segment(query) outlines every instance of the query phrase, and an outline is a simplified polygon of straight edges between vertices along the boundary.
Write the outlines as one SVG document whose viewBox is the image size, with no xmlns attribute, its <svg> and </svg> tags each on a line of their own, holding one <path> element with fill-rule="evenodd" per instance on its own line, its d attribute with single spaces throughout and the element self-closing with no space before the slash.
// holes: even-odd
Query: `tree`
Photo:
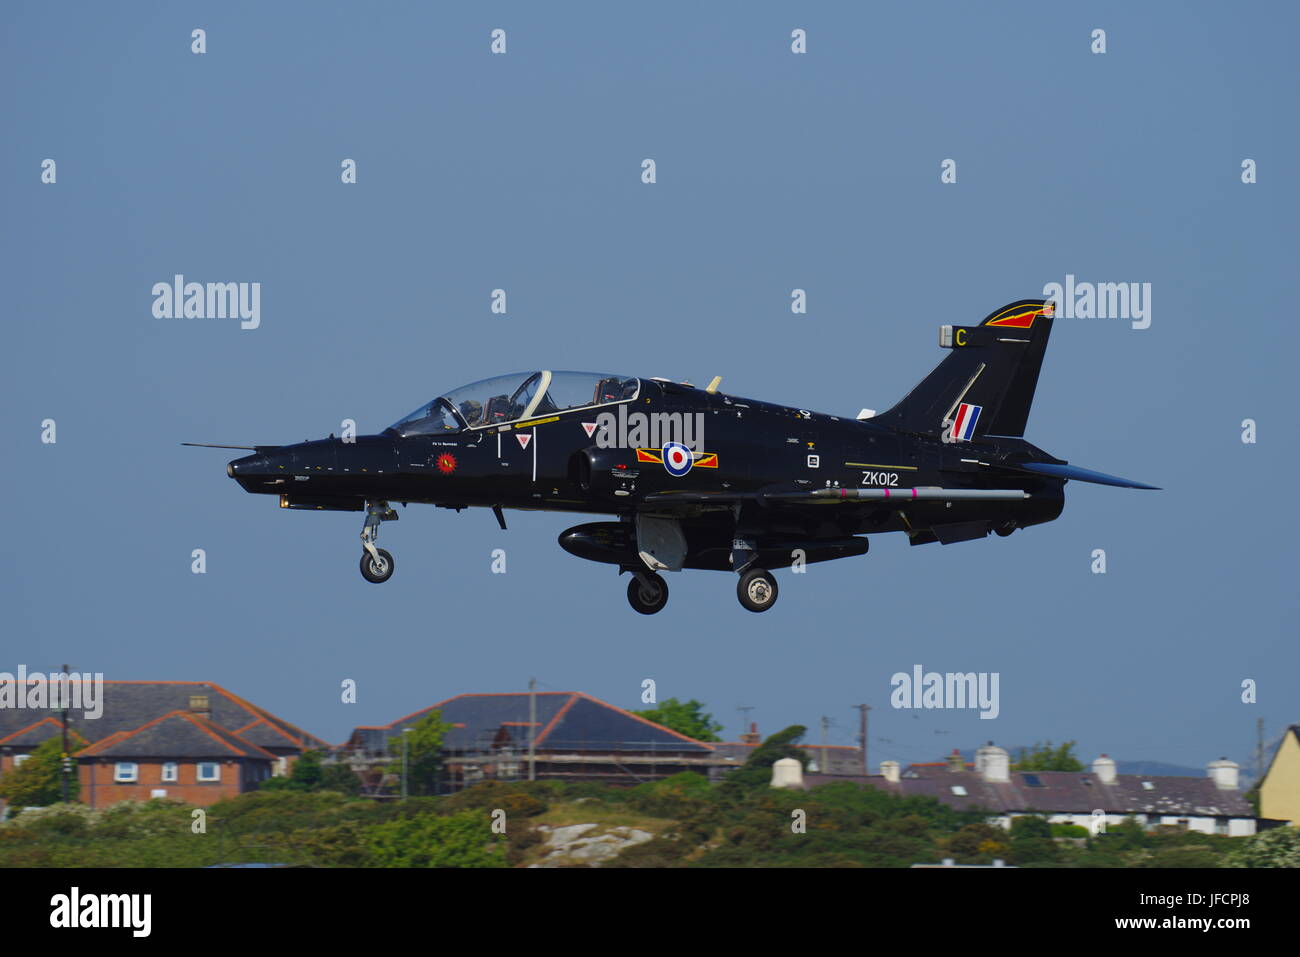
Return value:
<svg viewBox="0 0 1300 957">
<path fill-rule="evenodd" d="M 441 766 L 441 753 L 444 735 L 454 727 L 442 721 L 440 711 L 433 710 L 411 727 L 409 732 L 405 731 L 388 739 L 388 752 L 394 759 L 386 769 L 388 773 L 401 775 L 403 770 L 403 737 L 408 739 L 406 743 L 407 791 L 409 795 L 426 796 L 436 795 Z"/>
<path fill-rule="evenodd" d="M 22 764 L 12 769 L 0 779 L 0 798 L 12 807 L 44 806 L 62 802 L 62 742 L 58 735 L 40 744 Z M 69 801 L 77 801 L 79 792 L 79 779 L 74 765 L 69 775 Z M 70 747 L 74 750 L 87 746 L 85 740 L 74 732 L 70 736 Z"/>
<path fill-rule="evenodd" d="M 664 699 L 656 708 L 632 712 L 639 716 L 685 735 L 695 740 L 713 742 L 721 740 L 716 733 L 723 729 L 723 725 L 715 721 L 712 715 L 703 711 L 704 705 L 695 699 L 682 703 L 675 698 Z"/>
<path fill-rule="evenodd" d="M 1048 862 L 1059 860 L 1060 851 L 1051 834 L 1051 826 L 1045 817 L 1036 815 L 1014 816 L 1009 829 L 1012 861 L 1018 865 Z"/>
<path fill-rule="evenodd" d="M 1054 749 L 1050 740 L 1044 744 L 1036 742 L 1032 749 L 1020 749 L 1011 770 L 1016 771 L 1061 771 L 1076 772 L 1084 770 L 1084 766 L 1072 752 L 1076 741 L 1067 741 Z"/>
<path fill-rule="evenodd" d="M 806 726 L 794 725 L 770 736 L 751 753 L 745 765 L 728 774 L 723 783 L 727 785 L 746 787 L 764 787 L 770 785 L 772 765 L 779 759 L 793 757 L 806 767 L 809 759 L 807 753 L 795 744 L 806 734 Z"/>
<path fill-rule="evenodd" d="M 355 772 L 345 764 L 337 763 L 326 765 L 322 769 L 322 775 L 319 789 L 323 791 L 333 791 L 349 795 L 358 795 L 361 790 L 361 780 Z"/>
<path fill-rule="evenodd" d="M 307 792 L 326 791 L 336 791 L 351 795 L 360 792 L 360 782 L 356 774 L 343 764 L 322 764 L 323 752 L 319 750 L 310 750 L 303 753 L 294 764 L 289 775 L 270 778 L 261 783 L 260 790 L 287 790 Z"/>
</svg>

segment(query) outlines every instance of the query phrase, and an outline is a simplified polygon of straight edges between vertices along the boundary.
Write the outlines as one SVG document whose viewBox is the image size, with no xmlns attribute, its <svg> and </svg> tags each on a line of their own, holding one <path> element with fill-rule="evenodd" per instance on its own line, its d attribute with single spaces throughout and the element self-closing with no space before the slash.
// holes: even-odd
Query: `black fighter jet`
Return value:
<svg viewBox="0 0 1300 957">
<path fill-rule="evenodd" d="M 573 555 L 629 572 L 628 601 L 641 614 L 655 614 L 667 603 L 668 587 L 660 572 L 693 568 L 735 572 L 741 606 L 758 613 L 773 607 L 779 590 L 770 570 L 865 554 L 871 533 L 902 532 L 914 544 L 963 542 L 1051 521 L 1061 514 L 1067 480 L 1149 489 L 1144 484 L 1069 465 L 1022 439 L 1052 324 L 1052 302 L 1033 298 L 1008 304 L 974 326 L 941 326 L 940 345 L 952 352 L 899 403 L 877 416 L 866 410 L 853 419 L 724 394 L 717 377 L 705 388 L 658 378 L 543 370 L 489 379 L 437 396 L 377 435 L 248 448 L 255 453 L 228 463 L 227 474 L 249 492 L 276 495 L 282 508 L 365 512 L 360 570 L 367 582 L 385 582 L 394 574 L 393 556 L 376 545 L 380 523 L 399 517 L 389 503 L 491 508 L 504 530 L 504 508 L 604 514 L 616 520 L 576 525 L 561 533 L 558 544 Z"/>
</svg>

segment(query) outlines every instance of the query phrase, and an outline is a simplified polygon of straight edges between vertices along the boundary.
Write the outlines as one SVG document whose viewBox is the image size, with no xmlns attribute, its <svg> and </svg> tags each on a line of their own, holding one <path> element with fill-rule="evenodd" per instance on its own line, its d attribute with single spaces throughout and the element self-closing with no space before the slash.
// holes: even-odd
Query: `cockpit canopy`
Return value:
<svg viewBox="0 0 1300 957">
<path fill-rule="evenodd" d="M 403 436 L 452 433 L 570 410 L 594 407 L 636 398 L 641 387 L 638 378 L 600 373 L 544 370 L 489 378 L 454 390 L 430 401 L 385 430 Z"/>
</svg>

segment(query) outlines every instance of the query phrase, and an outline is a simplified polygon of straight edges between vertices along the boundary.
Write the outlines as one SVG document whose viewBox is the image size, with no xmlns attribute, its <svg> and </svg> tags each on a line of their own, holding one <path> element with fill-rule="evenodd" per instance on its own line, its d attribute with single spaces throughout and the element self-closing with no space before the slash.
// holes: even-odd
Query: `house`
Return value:
<svg viewBox="0 0 1300 957">
<path fill-rule="evenodd" d="M 1205 833 L 1239 836 L 1255 834 L 1258 819 L 1239 786 L 1239 766 L 1225 759 L 1208 763 L 1206 778 L 1117 774 L 1115 760 L 1103 754 L 1093 761 L 1090 771 L 1076 772 L 1047 771 L 1011 772 L 1008 752 L 991 744 L 977 750 L 973 768 L 955 750 L 944 766 L 913 765 L 904 771 L 897 761 L 882 762 L 880 778 L 872 778 L 872 785 L 899 795 L 933 797 L 956 809 L 983 808 L 991 812 L 990 822 L 1009 828 L 1013 817 L 1031 814 L 1045 816 L 1049 822 L 1075 824 L 1095 829 L 1103 820 L 1109 827 L 1131 817 L 1143 826 L 1174 825 Z"/>
<path fill-rule="evenodd" d="M 956 749 L 942 764 L 911 764 L 905 771 L 898 761 L 882 761 L 879 777 L 805 775 L 792 758 L 776 762 L 783 768 L 774 770 L 772 787 L 804 789 L 837 780 L 851 780 L 901 796 L 928 796 L 958 810 L 983 809 L 990 813 L 989 822 L 1007 828 L 1016 816 L 1043 815 L 1049 822 L 1081 825 L 1095 831 L 1103 821 L 1110 827 L 1130 817 L 1147 828 L 1168 824 L 1209 834 L 1240 836 L 1255 834 L 1259 820 L 1239 787 L 1239 765 L 1225 759 L 1209 763 L 1206 778 L 1117 774 L 1115 760 L 1103 754 L 1093 762 L 1090 772 L 1010 771 L 1010 757 L 1005 750 L 991 744 L 977 750 L 973 766 L 967 763 Z"/>
<path fill-rule="evenodd" d="M 81 801 L 97 807 L 123 800 L 167 797 L 203 806 L 254 788 L 266 777 L 285 774 L 304 751 L 329 747 L 327 743 L 214 683 L 182 681 L 103 681 L 102 713 L 94 720 L 71 712 L 68 730 L 83 739 L 76 753 Z M 63 734 L 62 712 L 46 708 L 0 708 L 0 775 L 21 763 L 38 745 Z"/>
<path fill-rule="evenodd" d="M 1291 725 L 1286 731 L 1260 783 L 1260 812 L 1262 817 L 1287 821 L 1294 826 L 1300 824 L 1300 725 Z"/>
<path fill-rule="evenodd" d="M 825 745 L 801 743 L 799 747 L 809 756 L 809 765 L 802 779 L 809 787 L 840 780 L 865 781 L 866 775 L 863 764 L 864 756 L 861 747 L 841 745 Z M 749 732 L 742 734 L 737 742 L 718 742 L 711 745 L 715 754 L 729 759 L 728 763 L 712 769 L 711 780 L 719 781 L 731 767 L 741 767 L 762 742 L 756 723 L 751 723 Z"/>
<path fill-rule="evenodd" d="M 135 729 L 120 731 L 77 752 L 82 802 L 94 807 L 130 800 L 165 797 L 197 805 L 208 805 L 256 788 L 271 775 L 278 758 L 273 753 L 249 742 L 198 713 L 176 710 L 154 719 Z"/>
<path fill-rule="evenodd" d="M 436 709 L 452 729 L 444 736 L 442 793 L 450 793 L 484 780 L 529 780 L 529 736 L 532 728 L 534 777 L 539 780 L 585 780 L 630 785 L 663 778 L 688 770 L 707 773 L 710 766 L 728 762 L 710 744 L 696 740 L 581 692 L 459 694 L 382 726 L 357 726 L 340 756 L 361 772 L 371 794 L 383 784 L 383 773 L 393 760 L 388 743 Z"/>
</svg>

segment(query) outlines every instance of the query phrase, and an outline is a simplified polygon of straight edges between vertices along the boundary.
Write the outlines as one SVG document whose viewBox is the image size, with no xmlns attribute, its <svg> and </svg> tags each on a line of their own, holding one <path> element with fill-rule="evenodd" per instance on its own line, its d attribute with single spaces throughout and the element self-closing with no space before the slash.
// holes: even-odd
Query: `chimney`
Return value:
<svg viewBox="0 0 1300 957">
<path fill-rule="evenodd" d="M 209 699 L 208 695 L 196 695 L 189 695 L 189 711 L 194 714 L 206 717 L 210 715 Z"/>
<path fill-rule="evenodd" d="M 797 759 L 787 757 L 777 760 L 772 767 L 772 772 L 771 788 L 784 788 L 799 789 L 803 788 L 802 766 Z"/>
<path fill-rule="evenodd" d="M 990 741 L 987 745 L 977 750 L 975 758 L 975 769 L 985 781 L 993 783 L 1008 783 L 1010 779 L 1009 772 L 1010 758 L 1006 750 L 996 746 Z"/>
<path fill-rule="evenodd" d="M 1117 777 L 1117 766 L 1115 760 L 1103 753 L 1092 762 L 1092 771 L 1100 783 L 1108 785 L 1116 783 Z"/>
<path fill-rule="evenodd" d="M 1208 776 L 1213 779 L 1217 787 L 1222 790 L 1237 790 L 1239 785 L 1239 765 L 1223 757 L 1216 761 L 1210 762 L 1207 766 Z"/>
<path fill-rule="evenodd" d="M 952 753 L 947 758 L 947 771 L 966 771 L 966 764 L 958 749 L 954 748 Z"/>
<path fill-rule="evenodd" d="M 761 737 L 758 732 L 756 722 L 751 722 L 749 733 L 743 733 L 740 737 L 741 743 L 757 745 L 761 743 Z"/>
<path fill-rule="evenodd" d="M 901 779 L 901 766 L 899 762 L 892 760 L 887 760 L 880 763 L 880 772 L 886 782 L 893 783 L 900 783 Z"/>
</svg>

